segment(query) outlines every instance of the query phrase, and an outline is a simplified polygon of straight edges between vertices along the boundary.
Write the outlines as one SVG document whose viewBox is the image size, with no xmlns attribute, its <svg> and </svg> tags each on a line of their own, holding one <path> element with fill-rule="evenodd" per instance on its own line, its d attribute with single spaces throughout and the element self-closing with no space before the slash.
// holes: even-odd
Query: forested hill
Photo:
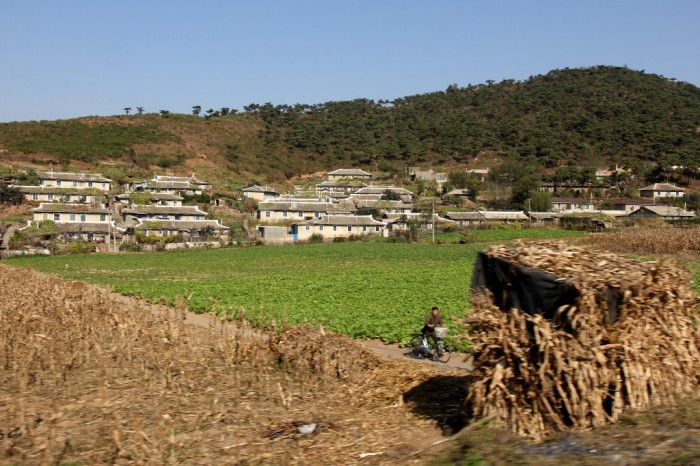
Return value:
<svg viewBox="0 0 700 466">
<path fill-rule="evenodd" d="M 197 116 L 162 113 L 43 122 L 8 123 L 0 125 L 0 157 L 50 157 L 62 162 L 73 158 L 95 163 L 103 158 L 118 159 L 148 168 L 149 163 L 176 168 L 204 156 L 211 163 L 242 176 L 273 181 L 304 173 L 332 168 L 356 166 L 375 170 L 417 165 L 446 166 L 471 162 L 477 155 L 510 157 L 549 168 L 568 163 L 596 166 L 612 162 L 632 166 L 648 161 L 669 165 L 700 166 L 700 87 L 623 67 L 599 67 L 557 70 L 522 81 L 510 80 L 465 86 L 451 85 L 444 91 L 380 101 L 364 99 L 308 105 L 249 104 L 240 112 L 210 109 Z"/>
</svg>

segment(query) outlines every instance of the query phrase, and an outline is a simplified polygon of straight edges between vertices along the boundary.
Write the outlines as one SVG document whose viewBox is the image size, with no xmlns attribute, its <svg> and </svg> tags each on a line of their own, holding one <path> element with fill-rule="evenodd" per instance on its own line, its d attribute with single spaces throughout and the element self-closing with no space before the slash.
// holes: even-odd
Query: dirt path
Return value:
<svg viewBox="0 0 700 466">
<path fill-rule="evenodd" d="M 435 362 L 427 359 L 409 359 L 417 364 L 427 364 L 438 370 L 459 369 L 466 371 L 470 371 L 473 367 L 472 361 L 467 354 L 459 353 L 454 353 L 450 360 L 446 363 Z M 407 348 L 398 347 L 398 344 L 389 344 L 376 340 L 356 340 L 361 342 L 365 347 L 383 356 L 392 358 L 406 360 L 410 358 L 406 356 Z M 215 324 L 220 325 L 219 319 L 209 314 L 199 314 L 188 311 L 185 314 L 185 321 L 190 324 L 204 328 L 210 328 Z M 116 301 L 128 305 L 135 302 L 147 303 L 147 301 L 139 298 L 131 297 L 111 292 L 112 298 Z M 172 312 L 172 308 L 159 304 L 148 303 L 148 306 L 151 311 L 159 315 L 163 315 Z"/>
</svg>

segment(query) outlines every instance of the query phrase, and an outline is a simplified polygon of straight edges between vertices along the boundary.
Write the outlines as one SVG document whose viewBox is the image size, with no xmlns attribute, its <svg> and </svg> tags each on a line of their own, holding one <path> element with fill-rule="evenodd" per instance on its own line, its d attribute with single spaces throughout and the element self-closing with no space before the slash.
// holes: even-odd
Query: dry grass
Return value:
<svg viewBox="0 0 700 466">
<path fill-rule="evenodd" d="M 561 243 L 543 243 L 520 244 L 512 248 L 497 246 L 486 249 L 489 255 L 548 272 L 571 282 L 578 293 L 575 303 L 561 306 L 550 320 L 538 315 L 531 316 L 515 308 L 506 312 L 498 308 L 486 293 L 477 293 L 469 320 L 477 359 L 468 398 L 476 417 L 494 415 L 514 432 L 538 440 L 565 429 L 583 430 L 617 421 L 626 408 L 641 409 L 660 404 L 671 405 L 684 395 L 695 394 L 700 384 L 700 332 L 697 325 L 698 300 L 687 273 L 671 263 L 642 262 L 624 259 L 616 255 L 567 246 Z M 610 322 L 606 300 L 610 290 L 617 297 L 618 318 Z"/>
<path fill-rule="evenodd" d="M 628 228 L 616 231 L 599 234 L 591 235 L 584 240 L 589 243 L 598 246 L 606 250 L 626 254 L 676 254 L 681 253 L 700 254 L 700 226 L 680 228 L 663 224 L 655 227 L 648 227 Z"/>
<path fill-rule="evenodd" d="M 210 317 L 209 329 L 187 324 L 182 309 L 156 314 L 147 303 L 116 297 L 103 289 L 0 265 L 0 422 L 0 464 L 352 464 L 385 464 L 403 459 L 418 446 L 440 437 L 436 425 L 448 425 L 442 417 L 458 415 L 459 403 L 465 394 L 463 376 L 407 361 L 382 359 L 348 338 L 309 328 L 290 329 L 277 335 L 254 332 L 243 323 L 226 322 Z M 453 401 L 448 410 L 445 403 L 420 389 L 433 384 L 440 395 Z M 318 427 L 310 436 L 300 433 L 297 427 L 314 422 Z"/>
</svg>

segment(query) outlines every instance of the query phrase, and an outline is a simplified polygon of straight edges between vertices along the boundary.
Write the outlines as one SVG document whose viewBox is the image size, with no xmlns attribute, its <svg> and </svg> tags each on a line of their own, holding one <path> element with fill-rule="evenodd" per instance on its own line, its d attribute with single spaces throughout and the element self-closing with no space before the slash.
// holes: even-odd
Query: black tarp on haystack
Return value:
<svg viewBox="0 0 700 466">
<path fill-rule="evenodd" d="M 530 315 L 540 314 L 549 319 L 553 318 L 558 308 L 564 305 L 571 305 L 575 303 L 579 293 L 571 282 L 546 272 L 514 263 L 506 259 L 489 255 L 481 251 L 477 257 L 473 272 L 472 285 L 472 292 L 475 294 L 486 289 L 492 293 L 494 302 L 500 309 L 506 311 L 515 307 Z"/>
</svg>

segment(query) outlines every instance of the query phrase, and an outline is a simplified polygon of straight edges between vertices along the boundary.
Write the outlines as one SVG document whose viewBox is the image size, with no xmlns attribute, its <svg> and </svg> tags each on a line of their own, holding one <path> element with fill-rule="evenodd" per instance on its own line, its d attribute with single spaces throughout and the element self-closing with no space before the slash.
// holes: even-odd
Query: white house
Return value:
<svg viewBox="0 0 700 466">
<path fill-rule="evenodd" d="M 261 186 L 255 185 L 250 187 L 242 189 L 244 197 L 250 198 L 255 200 L 262 201 L 267 198 L 275 198 L 280 197 L 280 193 L 273 188 L 266 186 Z"/>
<path fill-rule="evenodd" d="M 48 171 L 50 172 L 43 172 L 38 174 L 40 186 L 51 188 L 95 189 L 102 191 L 110 191 L 112 180 L 106 178 L 99 174 L 92 174 Z"/>
<path fill-rule="evenodd" d="M 170 220 L 197 221 L 206 219 L 207 213 L 199 209 L 199 206 L 173 206 L 151 205 L 132 205 L 122 210 L 122 216 L 126 225 L 128 226 L 136 224 L 140 220 Z"/>
<path fill-rule="evenodd" d="M 651 198 L 655 199 L 659 197 L 685 197 L 685 190 L 669 183 L 655 183 L 640 189 L 639 190 L 640 196 L 646 198 Z"/>
<path fill-rule="evenodd" d="M 175 207 L 182 206 L 183 198 L 177 194 L 165 193 L 157 193 L 143 192 L 141 193 L 128 193 L 115 196 L 116 203 L 127 205 L 151 205 L 170 206 Z"/>
<path fill-rule="evenodd" d="M 552 209 L 554 212 L 569 211 L 591 211 L 595 210 L 595 204 L 591 199 L 583 198 L 573 198 L 551 197 Z"/>
<path fill-rule="evenodd" d="M 38 186 L 24 186 L 16 185 L 12 187 L 21 192 L 27 201 L 40 203 L 44 202 L 49 203 L 53 202 L 93 204 L 104 199 L 104 194 L 99 194 L 93 189 L 85 190 L 70 188 L 61 188 Z"/>
<path fill-rule="evenodd" d="M 350 179 L 363 180 L 368 180 L 372 178 L 372 175 L 369 173 L 360 169 L 338 169 L 327 173 L 327 179 L 330 180 Z"/>
<path fill-rule="evenodd" d="M 218 220 L 150 220 L 138 219 L 138 223 L 134 226 L 134 230 L 138 233 L 148 236 L 172 236 L 181 235 L 184 241 L 193 242 L 201 241 L 218 240 L 228 241 L 230 228 L 220 224 Z"/>
<path fill-rule="evenodd" d="M 257 219 L 264 223 L 287 221 L 293 221 L 308 220 L 314 218 L 319 218 L 325 215 L 345 214 L 349 214 L 353 212 L 355 208 L 350 208 L 347 203 L 338 203 L 326 201 L 303 199 L 286 199 L 282 200 L 272 200 L 258 205 Z"/>
<path fill-rule="evenodd" d="M 372 216 L 368 215 L 364 216 L 346 215 L 325 215 L 320 217 L 292 224 L 290 228 L 290 233 L 294 241 L 299 241 L 308 240 L 313 234 L 320 235 L 325 239 L 330 239 L 353 236 L 386 236 L 386 223 L 375 220 Z"/>
</svg>

